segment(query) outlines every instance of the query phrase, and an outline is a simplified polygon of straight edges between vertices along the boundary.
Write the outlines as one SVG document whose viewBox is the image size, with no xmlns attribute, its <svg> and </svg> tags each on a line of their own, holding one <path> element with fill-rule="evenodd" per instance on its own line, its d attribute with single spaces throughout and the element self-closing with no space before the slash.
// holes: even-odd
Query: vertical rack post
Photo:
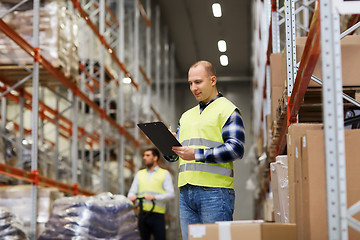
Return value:
<svg viewBox="0 0 360 240">
<path fill-rule="evenodd" d="M 150 79 L 152 79 L 152 75 L 151 68 L 152 70 L 151 59 L 151 26 L 147 26 L 146 29 L 146 72 Z M 149 122 L 151 121 L 151 106 L 152 100 L 151 102 L 152 95 L 151 97 L 152 92 L 151 87 L 151 83 L 149 83 L 147 87 L 146 95 L 147 97 L 147 112 L 146 121 Z M 151 19 L 151 5 L 150 0 L 147 0 L 146 3 L 146 12 L 149 19 Z"/>
<path fill-rule="evenodd" d="M 73 102 L 72 105 L 73 110 L 72 135 L 72 185 L 77 184 L 78 180 L 77 176 L 78 158 L 78 98 L 75 94 L 71 93 L 73 95 L 72 98 Z"/>
<path fill-rule="evenodd" d="M 99 25 L 99 32 L 102 39 L 99 39 L 102 41 L 100 49 L 99 69 L 100 75 L 100 107 L 103 111 L 102 115 L 106 114 L 105 113 L 105 97 L 104 99 L 105 93 L 105 83 L 104 79 L 105 77 L 104 75 L 105 71 L 104 67 L 105 51 L 104 44 L 105 20 L 105 0 L 100 0 L 100 4 Z M 100 173 L 101 179 L 100 190 L 101 192 L 105 191 L 105 176 L 104 172 L 105 156 L 105 124 L 104 117 L 100 116 L 101 125 L 100 128 Z"/>
<path fill-rule="evenodd" d="M 348 236 L 346 212 L 347 208 L 346 183 L 345 145 L 343 113 L 342 86 L 341 52 L 340 43 L 340 37 L 339 14 L 335 12 L 332 0 L 320 0 L 321 38 L 322 75 L 324 80 L 322 89 L 323 101 L 323 110 L 324 132 L 327 193 L 328 235 L 329 239 L 336 239 L 347 240 Z"/>
<path fill-rule="evenodd" d="M 138 7 L 135 0 L 134 3 L 134 35 L 134 79 L 140 80 L 139 73 L 139 19 L 140 15 Z M 139 121 L 139 111 L 141 103 L 139 102 L 141 101 L 140 96 L 142 85 L 142 81 L 138 81 L 139 85 L 138 84 L 139 88 L 135 90 L 135 104 L 134 102 L 135 107 L 134 112 L 135 110 L 134 129 L 134 136 L 136 141 L 138 142 L 139 140 L 139 130 L 136 125 Z M 137 166 L 141 166 L 141 162 L 139 154 L 139 149 L 137 146 L 135 149 L 135 157 L 136 161 L 139 165 Z"/>
<path fill-rule="evenodd" d="M 279 15 L 278 11 L 279 1 L 277 0 L 272 0 L 271 4 L 272 14 L 271 20 L 272 22 L 271 27 L 272 25 L 272 47 L 273 53 L 280 53 L 280 34 L 279 19 Z"/>
<path fill-rule="evenodd" d="M 287 86 L 287 117 L 286 121 L 288 126 L 290 125 L 290 118 L 291 106 L 288 105 L 291 96 L 294 84 L 296 77 L 296 45 L 295 12 L 295 7 L 294 0 L 285 0 L 285 18 L 286 52 L 286 70 L 287 82 L 286 80 Z"/>
<path fill-rule="evenodd" d="M 59 163 L 60 165 L 59 158 L 59 121 L 58 119 L 55 124 L 56 124 L 55 127 L 55 179 L 58 180 L 59 178 Z M 59 113 L 60 95 L 58 94 L 56 94 L 56 104 L 57 118 L 59 117 Z M 59 88 L 57 85 L 56 90 L 56 92 L 59 92 Z"/>
<path fill-rule="evenodd" d="M 79 34 L 80 45 L 82 46 L 80 53 L 79 51 L 80 61 L 81 65 L 85 68 L 86 65 L 85 60 L 85 54 L 86 56 L 85 49 L 86 44 L 85 37 L 85 22 L 82 18 L 80 21 Z M 87 162 L 85 158 L 85 147 L 86 137 L 82 140 L 81 147 L 81 164 L 82 168 L 81 171 L 80 186 L 84 188 L 86 187 L 86 176 L 87 172 L 86 170 L 87 166 Z M 80 77 L 80 88 L 82 92 L 85 92 L 85 80 L 86 82 L 85 75 L 85 71 L 82 71 Z M 81 101 L 82 124 L 84 127 L 86 124 L 86 120 L 85 113 L 86 115 L 85 106 L 85 102 Z M 93 168 L 88 168 L 91 169 Z"/>
<path fill-rule="evenodd" d="M 287 84 L 287 96 L 291 96 L 292 91 L 294 82 L 295 76 L 294 70 L 296 65 L 296 50 L 295 27 L 295 12 L 294 1 L 292 0 L 285 0 L 285 21 L 286 43 L 286 62 Z"/>
<path fill-rule="evenodd" d="M 37 173 L 38 169 L 38 128 L 39 92 L 39 56 L 39 21 L 40 0 L 34 0 L 33 5 L 33 45 L 37 51 L 35 54 L 33 66 L 33 79 L 32 112 L 32 123 L 31 121 L 32 129 L 32 137 L 31 160 L 31 168 L 32 172 Z M 30 239 L 36 239 L 37 231 L 37 185 L 35 182 L 32 186 L 32 207 L 31 209 L 32 211 L 30 227 Z"/>
<path fill-rule="evenodd" d="M 156 92 L 155 90 L 156 96 L 156 108 L 158 111 L 161 103 L 160 98 L 160 81 L 161 61 L 161 57 L 160 40 L 161 42 L 160 35 L 160 10 L 159 6 L 156 6 L 155 19 L 155 55 L 156 63 L 155 72 L 155 76 Z"/>
<path fill-rule="evenodd" d="M 24 96 L 24 92 L 22 89 L 20 92 L 20 101 L 19 124 L 19 149 L 18 147 L 19 155 L 18 153 L 19 160 L 20 164 L 21 162 L 21 167 L 25 166 L 24 165 L 24 158 L 23 160 L 24 155 L 24 151 L 22 146 L 22 142 L 24 139 L 24 107 L 25 101 Z"/>
<path fill-rule="evenodd" d="M 165 111 L 166 113 L 166 118 L 168 121 L 170 117 L 169 114 L 170 106 L 168 103 L 170 102 L 169 99 L 169 52 L 168 35 L 168 31 L 166 26 L 164 29 L 164 41 L 163 45 L 164 47 L 163 56 L 164 62 L 163 60 L 164 66 L 163 78 L 164 80 L 164 94 L 161 96 L 164 96 L 164 101 L 162 102 L 167 103 L 162 106 Z"/>
<path fill-rule="evenodd" d="M 170 49 L 170 80 L 171 78 L 170 87 L 170 99 L 171 105 L 170 103 L 171 109 L 171 115 L 172 117 L 170 119 L 171 123 L 175 128 L 175 129 L 171 131 L 175 131 L 176 127 L 175 122 L 176 124 L 175 115 L 175 47 L 173 43 L 172 42 Z"/>
<path fill-rule="evenodd" d="M 124 51 L 125 49 L 124 45 L 125 37 L 124 39 L 125 30 L 124 32 L 125 24 L 125 0 L 119 0 L 118 5 L 118 17 L 119 21 L 118 40 L 118 54 L 120 62 L 124 62 Z M 118 134 L 119 138 L 118 145 L 118 152 L 117 156 L 118 166 L 118 179 L 120 188 L 119 191 L 120 194 L 124 194 L 125 190 L 124 185 L 125 185 L 124 174 L 124 168 L 125 148 L 124 146 L 125 142 L 124 135 Z M 124 74 L 119 68 L 118 73 L 118 79 L 119 85 L 118 89 L 117 108 L 117 123 L 124 127 L 124 85 L 122 80 L 124 76 Z"/>
</svg>

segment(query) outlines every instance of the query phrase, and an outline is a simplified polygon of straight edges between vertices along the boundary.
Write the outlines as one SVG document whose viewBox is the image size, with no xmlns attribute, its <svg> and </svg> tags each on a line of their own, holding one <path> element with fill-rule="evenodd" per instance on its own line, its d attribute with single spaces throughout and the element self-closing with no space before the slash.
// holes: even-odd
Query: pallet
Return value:
<svg viewBox="0 0 360 240">
<path fill-rule="evenodd" d="M 26 70 L 21 66 L 17 65 L 0 65 L 0 74 L 5 76 L 6 77 L 14 83 L 16 83 L 20 81 L 32 73 Z M 39 68 L 39 84 L 42 86 L 57 86 L 62 85 L 57 79 L 44 68 L 40 65 Z M 30 78 L 22 85 L 27 87 L 32 85 L 32 78 Z M 33 65 L 25 65 L 28 69 L 33 70 Z M 58 68 L 58 70 L 61 71 L 61 67 Z M 71 81 L 75 81 L 74 79 Z"/>
</svg>

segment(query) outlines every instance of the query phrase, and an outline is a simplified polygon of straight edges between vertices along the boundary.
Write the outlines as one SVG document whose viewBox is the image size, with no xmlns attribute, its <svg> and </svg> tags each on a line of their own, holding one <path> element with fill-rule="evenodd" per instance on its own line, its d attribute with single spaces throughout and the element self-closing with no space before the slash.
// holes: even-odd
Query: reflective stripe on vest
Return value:
<svg viewBox="0 0 360 240">
<path fill-rule="evenodd" d="M 193 145 L 202 146 L 210 148 L 213 148 L 219 146 L 224 143 L 220 142 L 214 141 L 201 138 L 193 138 L 189 140 L 185 140 L 180 144 L 183 146 L 188 146 Z"/>
<path fill-rule="evenodd" d="M 180 172 L 189 171 L 198 171 L 212 173 L 218 174 L 229 177 L 233 177 L 234 176 L 233 171 L 233 169 L 230 169 L 214 165 L 210 165 L 197 163 L 188 163 L 184 165 L 181 165 L 179 169 L 179 174 Z"/>
</svg>

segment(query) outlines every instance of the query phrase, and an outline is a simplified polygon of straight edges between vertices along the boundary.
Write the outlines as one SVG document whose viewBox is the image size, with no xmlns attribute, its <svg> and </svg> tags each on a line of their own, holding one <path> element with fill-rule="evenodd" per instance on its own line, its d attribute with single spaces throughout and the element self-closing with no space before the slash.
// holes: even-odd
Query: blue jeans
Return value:
<svg viewBox="0 0 360 240">
<path fill-rule="evenodd" d="M 235 193 L 233 189 L 222 188 L 212 187 L 207 187 L 195 186 L 187 184 L 187 185 L 180 187 L 180 221 L 183 240 L 188 240 L 188 225 L 198 223 L 213 223 L 217 221 L 232 221 L 233 219 L 234 204 L 235 198 Z"/>
</svg>

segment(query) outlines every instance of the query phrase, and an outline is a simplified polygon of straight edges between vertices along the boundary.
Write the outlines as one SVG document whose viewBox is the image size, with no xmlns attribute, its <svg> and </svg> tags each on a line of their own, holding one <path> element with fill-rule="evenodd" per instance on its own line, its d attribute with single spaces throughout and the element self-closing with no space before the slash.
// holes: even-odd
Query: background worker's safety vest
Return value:
<svg viewBox="0 0 360 240">
<path fill-rule="evenodd" d="M 154 196 L 165 193 L 166 192 L 163 188 L 162 186 L 164 181 L 167 170 L 163 169 L 159 167 L 152 175 L 149 181 L 148 177 L 148 173 L 147 169 L 143 169 L 138 172 L 138 195 L 139 197 L 143 197 L 147 195 L 154 195 Z M 155 207 L 153 211 L 153 212 L 160 213 L 164 214 L 166 210 L 166 203 L 165 201 L 161 201 L 155 200 Z M 151 201 L 144 200 L 143 205 L 143 210 L 148 211 L 150 211 L 153 205 Z"/>
<path fill-rule="evenodd" d="M 224 97 L 221 97 L 216 99 L 211 103 L 200 113 L 200 106 L 198 105 L 183 114 L 180 120 L 180 124 L 179 141 L 183 146 L 187 146 L 195 149 L 199 148 L 203 149 L 216 147 L 224 143 L 222 136 L 222 129 L 227 120 L 237 107 Z M 187 184 L 199 186 L 212 187 L 233 188 L 233 162 L 223 163 L 219 164 L 213 163 L 203 163 L 192 161 L 186 161 L 180 158 L 179 165 L 179 169 L 178 188 Z"/>
</svg>

